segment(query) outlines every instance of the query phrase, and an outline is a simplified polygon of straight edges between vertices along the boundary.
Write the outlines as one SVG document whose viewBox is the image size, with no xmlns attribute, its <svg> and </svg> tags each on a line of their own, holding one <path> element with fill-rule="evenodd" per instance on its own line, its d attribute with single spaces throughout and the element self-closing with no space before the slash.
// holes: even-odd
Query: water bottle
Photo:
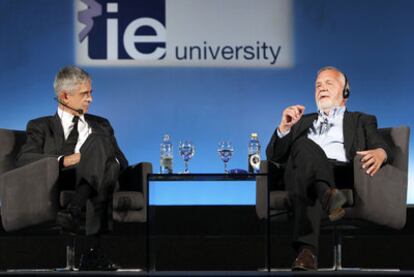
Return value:
<svg viewBox="0 0 414 277">
<path fill-rule="evenodd" d="M 160 173 L 163 174 L 169 174 L 173 173 L 173 146 L 170 140 L 170 136 L 166 133 L 163 138 L 163 141 L 160 146 Z"/>
<path fill-rule="evenodd" d="M 257 173 L 260 171 L 261 151 L 261 147 L 259 142 L 257 133 L 252 133 L 250 139 L 248 146 L 248 169 L 249 173 Z"/>
</svg>

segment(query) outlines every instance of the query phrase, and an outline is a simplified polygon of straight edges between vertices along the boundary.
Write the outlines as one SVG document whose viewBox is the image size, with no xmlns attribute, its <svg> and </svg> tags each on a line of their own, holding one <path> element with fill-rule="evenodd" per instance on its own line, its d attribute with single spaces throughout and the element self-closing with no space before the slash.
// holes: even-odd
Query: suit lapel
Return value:
<svg viewBox="0 0 414 277">
<path fill-rule="evenodd" d="M 351 149 L 354 142 L 356 127 L 356 119 L 354 115 L 353 117 L 354 114 L 347 111 L 346 110 L 344 114 L 343 125 L 344 145 L 344 146 L 346 153 L 346 155 L 349 159 Z"/>
<path fill-rule="evenodd" d="M 92 131 L 92 133 L 96 133 L 98 131 L 100 126 L 99 125 L 96 121 L 91 119 L 86 113 L 84 116 L 85 120 L 88 124 Z"/>
<path fill-rule="evenodd" d="M 298 128 L 297 134 L 296 137 L 297 137 L 301 136 L 305 131 L 307 135 L 307 132 L 312 125 L 315 120 L 316 120 L 318 116 L 316 113 L 305 117 L 303 117 L 300 125 Z"/>
<path fill-rule="evenodd" d="M 57 150 L 60 154 L 64 141 L 64 134 L 62 124 L 60 119 L 57 113 L 56 113 L 54 117 L 52 119 L 52 129 L 54 130 L 53 134 L 56 145 Z"/>
</svg>

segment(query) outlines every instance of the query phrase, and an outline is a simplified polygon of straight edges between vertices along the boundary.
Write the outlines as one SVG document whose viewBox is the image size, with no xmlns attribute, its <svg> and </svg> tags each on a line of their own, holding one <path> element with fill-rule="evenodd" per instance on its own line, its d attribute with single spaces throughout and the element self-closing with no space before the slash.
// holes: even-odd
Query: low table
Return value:
<svg viewBox="0 0 414 277">
<path fill-rule="evenodd" d="M 150 182 L 188 182 L 193 181 L 201 182 L 212 181 L 216 182 L 243 181 L 256 181 L 256 178 L 262 176 L 266 176 L 268 175 L 263 173 L 247 174 L 236 174 L 214 173 L 191 173 L 187 174 L 148 174 L 147 179 L 147 189 L 148 195 L 146 204 L 147 212 L 147 222 L 146 226 L 147 230 L 146 257 L 147 255 L 147 271 L 156 271 L 155 257 L 155 253 L 151 247 L 151 241 L 152 237 L 151 232 L 151 222 L 154 214 L 150 211 L 150 207 L 156 205 L 151 205 L 149 200 Z"/>
</svg>

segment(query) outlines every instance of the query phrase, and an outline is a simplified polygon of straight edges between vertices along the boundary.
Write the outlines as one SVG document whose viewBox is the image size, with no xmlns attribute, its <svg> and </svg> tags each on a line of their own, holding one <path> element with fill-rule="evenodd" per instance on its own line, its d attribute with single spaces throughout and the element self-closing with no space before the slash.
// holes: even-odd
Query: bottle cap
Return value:
<svg viewBox="0 0 414 277">
<path fill-rule="evenodd" d="M 256 133 L 251 133 L 251 137 L 253 138 L 257 138 L 258 136 L 258 134 Z"/>
<path fill-rule="evenodd" d="M 169 134 L 165 134 L 163 138 L 163 141 L 169 141 L 170 139 L 170 138 Z"/>
</svg>

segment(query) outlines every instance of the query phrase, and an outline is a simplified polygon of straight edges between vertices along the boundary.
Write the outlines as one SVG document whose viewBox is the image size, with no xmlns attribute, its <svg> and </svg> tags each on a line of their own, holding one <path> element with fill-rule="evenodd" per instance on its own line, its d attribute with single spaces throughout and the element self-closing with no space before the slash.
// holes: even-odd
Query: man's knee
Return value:
<svg viewBox="0 0 414 277">
<path fill-rule="evenodd" d="M 104 178 L 102 183 L 102 189 L 109 192 L 114 190 L 119 178 L 120 172 L 120 166 L 118 162 L 114 159 L 112 159 L 107 161 L 104 174 Z"/>
<path fill-rule="evenodd" d="M 120 171 L 120 164 L 114 159 L 112 159 L 107 161 L 105 171 L 105 179 L 107 179 L 113 181 L 117 181 L 119 177 Z"/>
<path fill-rule="evenodd" d="M 90 135 L 80 150 L 81 154 L 85 154 L 89 152 L 98 153 L 96 152 L 110 153 L 114 152 L 112 143 L 110 137 L 104 135 L 92 134 L 94 135 Z"/>
</svg>

